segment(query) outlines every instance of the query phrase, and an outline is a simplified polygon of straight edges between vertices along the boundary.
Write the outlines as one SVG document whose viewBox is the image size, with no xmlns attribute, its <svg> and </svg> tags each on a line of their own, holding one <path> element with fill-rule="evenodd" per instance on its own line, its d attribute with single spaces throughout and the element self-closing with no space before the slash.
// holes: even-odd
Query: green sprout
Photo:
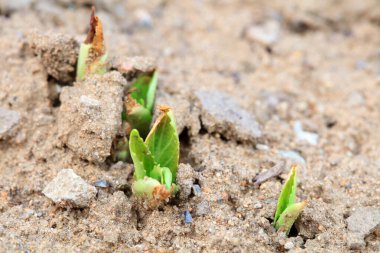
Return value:
<svg viewBox="0 0 380 253">
<path fill-rule="evenodd" d="M 161 201 L 167 199 L 178 191 L 178 187 L 175 183 L 179 159 L 179 140 L 174 116 L 172 110 L 167 106 L 160 106 L 161 114 L 155 122 L 145 141 L 141 138 L 137 129 L 131 131 L 129 142 L 129 147 L 135 168 L 134 175 L 134 181 L 132 185 L 132 191 L 137 196 L 143 196 L 154 201 Z"/>
<path fill-rule="evenodd" d="M 297 185 L 296 178 L 296 172 L 297 166 L 293 165 L 290 173 L 288 178 L 283 187 L 278 200 L 277 207 L 273 223 L 276 230 L 285 232 L 288 235 L 292 226 L 299 215 L 307 203 L 304 201 L 299 203 L 295 203 L 296 199 L 296 189 Z"/>
<path fill-rule="evenodd" d="M 96 8 L 92 7 L 92 11 L 90 19 L 90 28 L 88 32 L 87 37 L 83 43 L 81 43 L 78 60 L 77 67 L 76 80 L 83 80 L 87 75 L 96 74 L 104 74 L 107 72 L 107 68 L 106 64 L 107 54 L 104 43 L 103 33 L 103 29 L 102 24 L 99 17 L 95 16 L 95 9 Z"/>
<path fill-rule="evenodd" d="M 143 138 L 148 135 L 153 116 L 153 108 L 156 89 L 157 86 L 158 74 L 156 70 L 152 75 L 143 75 L 137 78 L 137 80 L 130 86 L 128 95 L 125 102 L 126 111 L 123 117 L 128 123 L 131 129 L 137 129 Z"/>
</svg>

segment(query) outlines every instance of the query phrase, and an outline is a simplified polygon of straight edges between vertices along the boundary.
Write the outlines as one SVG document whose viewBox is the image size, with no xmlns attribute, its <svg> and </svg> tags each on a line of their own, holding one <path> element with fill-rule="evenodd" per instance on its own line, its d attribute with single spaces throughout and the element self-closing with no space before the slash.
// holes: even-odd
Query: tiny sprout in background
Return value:
<svg viewBox="0 0 380 253">
<path fill-rule="evenodd" d="M 140 135 L 145 138 L 148 135 L 150 126 L 153 116 L 153 107 L 155 98 L 155 94 L 157 85 L 158 75 L 157 70 L 153 74 L 149 75 L 143 75 L 137 78 L 135 82 L 130 86 L 126 99 L 125 104 L 126 113 L 123 115 L 123 119 L 127 121 L 131 129 L 137 129 Z"/>
<path fill-rule="evenodd" d="M 179 158 L 179 141 L 174 116 L 172 110 L 166 106 L 160 106 L 161 114 L 155 122 L 145 141 L 140 136 L 138 130 L 133 129 L 130 135 L 129 144 L 131 155 L 135 167 L 134 176 L 134 181 L 132 185 L 132 190 L 135 195 L 145 197 L 152 201 L 151 204 L 153 205 L 167 199 L 172 196 L 179 190 L 175 183 Z"/>
<path fill-rule="evenodd" d="M 87 37 L 83 43 L 81 43 L 77 65 L 77 69 L 76 80 L 83 80 L 87 75 L 96 74 L 103 74 L 107 72 L 106 62 L 107 56 L 106 47 L 105 49 L 103 34 L 103 29 L 102 24 L 99 17 L 95 16 L 95 9 L 96 8 L 92 7 L 92 11 L 90 19 L 90 28 L 88 32 Z"/>
<path fill-rule="evenodd" d="M 296 178 L 296 174 L 297 166 L 293 165 L 290 173 L 288 178 L 283 187 L 278 200 L 277 207 L 273 223 L 276 230 L 284 232 L 288 235 L 293 224 L 306 205 L 305 201 L 299 203 L 295 203 L 296 197 L 296 189 L 297 185 Z"/>
</svg>

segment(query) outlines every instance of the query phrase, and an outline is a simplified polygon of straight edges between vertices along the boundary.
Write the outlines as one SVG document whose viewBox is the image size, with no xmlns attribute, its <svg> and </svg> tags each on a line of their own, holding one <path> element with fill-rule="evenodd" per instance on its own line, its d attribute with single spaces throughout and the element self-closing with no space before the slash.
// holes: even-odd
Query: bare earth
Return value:
<svg viewBox="0 0 380 253">
<path fill-rule="evenodd" d="M 145 210 L 131 194 L 132 164 L 114 164 L 107 158 L 119 125 L 123 91 L 129 83 L 115 70 L 103 77 L 94 77 L 83 84 L 73 82 L 79 42 L 85 38 L 92 0 L 37 0 L 0 1 L 0 252 L 350 252 L 380 252 L 380 5 L 377 0 L 287 1 L 246 0 L 146 1 L 94 0 L 105 30 L 106 45 L 114 65 L 134 56 L 152 57 L 156 60 L 160 75 L 156 103 L 171 105 L 176 115 L 181 144 L 181 163 L 178 178 L 182 191 L 175 199 L 156 210 Z M 56 205 L 41 192 L 62 169 L 71 169 L 91 186 L 99 179 L 106 180 L 110 186 L 103 188 L 97 187 L 97 194 L 86 207 Z M 281 187 L 292 163 L 299 164 L 297 199 L 307 201 L 308 205 L 297 221 L 289 238 L 276 232 L 271 224 Z M 277 172 L 265 182 L 255 183 L 256 175 L 269 170 Z M 192 223 L 185 224 L 184 213 L 187 209 L 192 216 Z"/>
</svg>

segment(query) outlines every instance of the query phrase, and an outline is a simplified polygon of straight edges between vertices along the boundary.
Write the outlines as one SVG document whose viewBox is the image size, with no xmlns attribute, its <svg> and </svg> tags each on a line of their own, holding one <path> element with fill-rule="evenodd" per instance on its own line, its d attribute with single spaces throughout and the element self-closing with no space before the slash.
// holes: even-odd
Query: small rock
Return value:
<svg viewBox="0 0 380 253">
<path fill-rule="evenodd" d="M 196 196 L 200 196 L 202 193 L 201 187 L 197 184 L 193 184 L 192 189 L 194 195 Z"/>
<path fill-rule="evenodd" d="M 144 9 L 137 9 L 134 13 L 135 18 L 138 26 L 144 28 L 151 28 L 153 25 L 153 21 L 151 16 L 148 11 L 147 11 Z"/>
<path fill-rule="evenodd" d="M 15 134 L 15 130 L 18 125 L 20 121 L 20 115 L 17 111 L 8 110 L 4 108 L 0 108 L 0 140 L 2 139 L 6 139 L 14 134 Z"/>
<path fill-rule="evenodd" d="M 261 128 L 253 115 L 239 106 L 232 98 L 223 92 L 203 91 L 197 91 L 196 95 L 200 102 L 201 108 L 201 121 L 203 125 L 209 133 L 219 133 L 228 139 L 234 139 L 240 141 L 250 142 L 255 143 L 257 139 L 262 136 Z"/>
<path fill-rule="evenodd" d="M 258 203 L 254 204 L 254 208 L 256 209 L 260 209 L 264 206 L 259 202 L 256 202 Z"/>
<path fill-rule="evenodd" d="M 87 207 L 92 199 L 96 196 L 97 191 L 95 187 L 90 185 L 77 175 L 76 175 L 72 169 L 62 169 L 58 174 L 43 190 L 43 194 L 49 198 L 57 204 L 64 206 L 69 206 L 81 208 L 83 207 Z"/>
<path fill-rule="evenodd" d="M 272 20 L 260 25 L 253 25 L 248 28 L 246 32 L 246 36 L 248 40 L 262 44 L 265 46 L 270 46 L 277 42 L 280 36 L 280 24 L 276 21 Z"/>
<path fill-rule="evenodd" d="M 349 245 L 351 249 L 359 249 L 365 246 L 365 240 L 364 242 L 365 237 L 372 233 L 376 228 L 376 227 L 380 225 L 380 209 L 375 207 L 361 207 L 354 211 L 351 216 L 347 218 L 347 228 L 349 232 Z"/>
<path fill-rule="evenodd" d="M 207 215 L 210 211 L 210 206 L 207 200 L 204 200 L 202 201 L 198 204 L 196 205 L 195 212 L 196 215 L 199 216 Z"/>
<path fill-rule="evenodd" d="M 176 181 L 179 186 L 181 190 L 180 189 L 179 195 L 180 199 L 185 200 L 188 198 L 191 193 L 192 188 L 194 180 L 194 169 L 188 164 L 183 164 L 181 163 L 178 168 Z"/>
<path fill-rule="evenodd" d="M 192 218 L 191 214 L 187 209 L 184 213 L 184 218 L 185 224 L 189 224 L 192 223 Z"/>
<path fill-rule="evenodd" d="M 297 139 L 301 141 L 305 141 L 312 145 L 317 145 L 319 137 L 318 134 L 310 132 L 304 131 L 302 125 L 303 124 L 299 121 L 296 121 L 294 124 L 294 131 Z"/>
<path fill-rule="evenodd" d="M 285 251 L 286 250 L 290 250 L 294 248 L 294 243 L 291 241 L 287 241 L 284 246 Z"/>
<path fill-rule="evenodd" d="M 97 180 L 94 184 L 95 187 L 103 188 L 107 188 L 110 187 L 110 183 L 107 181 L 103 179 L 99 180 Z"/>
<path fill-rule="evenodd" d="M 297 152 L 292 150 L 279 150 L 278 153 L 281 157 L 291 160 L 291 162 L 295 162 L 300 165 L 305 166 L 306 166 L 306 162 L 304 158 Z"/>
<path fill-rule="evenodd" d="M 269 146 L 262 144 L 256 144 L 256 149 L 259 150 L 264 151 L 268 151 L 269 150 Z"/>
</svg>

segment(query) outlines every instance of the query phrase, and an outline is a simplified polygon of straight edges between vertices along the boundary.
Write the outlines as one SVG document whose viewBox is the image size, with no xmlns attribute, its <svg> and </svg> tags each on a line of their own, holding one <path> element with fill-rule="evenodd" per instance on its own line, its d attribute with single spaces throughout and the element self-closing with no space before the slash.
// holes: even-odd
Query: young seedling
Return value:
<svg viewBox="0 0 380 253">
<path fill-rule="evenodd" d="M 131 129 L 137 129 L 142 137 L 146 137 L 148 135 L 150 126 L 153 116 L 153 108 L 158 77 L 157 70 L 151 75 L 143 75 L 137 78 L 137 80 L 131 85 L 129 89 L 129 93 L 126 98 L 125 104 L 126 112 L 124 118 L 129 124 Z"/>
<path fill-rule="evenodd" d="M 96 74 L 103 74 L 107 72 L 106 61 L 107 57 L 107 53 L 105 48 L 103 34 L 103 29 L 102 24 L 99 17 L 95 16 L 95 9 L 96 8 L 92 7 L 92 11 L 90 19 L 90 28 L 88 32 L 87 37 L 80 47 L 79 55 L 78 60 L 77 67 L 76 80 L 83 80 L 87 75 Z"/>
<path fill-rule="evenodd" d="M 142 196 L 154 201 L 153 203 L 167 199 L 178 191 L 178 188 L 175 184 L 179 158 L 179 141 L 174 116 L 172 110 L 167 106 L 160 106 L 161 114 L 155 122 L 145 141 L 140 136 L 138 130 L 134 129 L 130 133 L 129 146 L 132 159 L 135 167 L 134 176 L 134 181 L 132 185 L 132 191 L 137 196 Z"/>
<path fill-rule="evenodd" d="M 299 203 L 295 203 L 296 197 L 296 189 L 297 185 L 296 178 L 296 172 L 297 166 L 293 165 L 290 173 L 283 187 L 278 200 L 277 207 L 273 223 L 276 230 L 284 232 L 288 235 L 292 226 L 300 213 L 306 205 L 305 201 Z"/>
</svg>

